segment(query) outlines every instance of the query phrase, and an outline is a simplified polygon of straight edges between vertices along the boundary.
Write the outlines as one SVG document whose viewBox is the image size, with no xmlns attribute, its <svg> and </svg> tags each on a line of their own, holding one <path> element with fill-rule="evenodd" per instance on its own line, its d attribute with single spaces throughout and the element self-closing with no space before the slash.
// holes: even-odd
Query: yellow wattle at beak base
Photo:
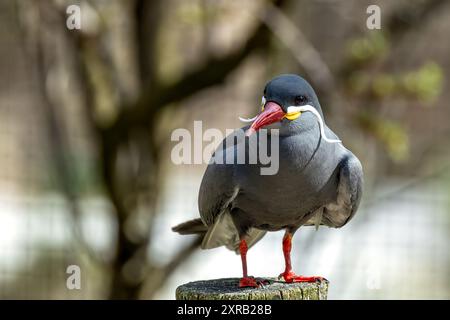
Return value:
<svg viewBox="0 0 450 320">
<path fill-rule="evenodd" d="M 292 121 L 293 120 L 297 119 L 301 114 L 301 112 L 299 111 L 297 112 L 288 113 L 285 115 L 285 119 L 286 117 L 287 119 Z"/>
</svg>

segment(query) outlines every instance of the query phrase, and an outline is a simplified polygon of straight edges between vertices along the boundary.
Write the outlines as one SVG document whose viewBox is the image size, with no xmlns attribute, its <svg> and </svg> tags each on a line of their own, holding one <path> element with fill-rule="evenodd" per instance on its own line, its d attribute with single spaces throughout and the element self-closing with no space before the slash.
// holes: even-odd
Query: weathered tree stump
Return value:
<svg viewBox="0 0 450 320">
<path fill-rule="evenodd" d="M 179 300 L 327 300 L 327 295 L 329 282 L 325 279 L 314 283 L 288 283 L 272 278 L 267 278 L 270 283 L 258 288 L 238 288 L 239 278 L 224 278 L 222 279 L 216 279 L 191 282 L 180 286 L 176 289 L 176 299 Z"/>
</svg>

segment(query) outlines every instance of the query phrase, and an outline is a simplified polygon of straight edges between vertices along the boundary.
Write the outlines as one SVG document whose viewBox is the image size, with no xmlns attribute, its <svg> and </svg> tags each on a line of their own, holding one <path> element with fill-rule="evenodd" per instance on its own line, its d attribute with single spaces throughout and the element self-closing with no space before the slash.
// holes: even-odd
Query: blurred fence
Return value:
<svg viewBox="0 0 450 320">
<path fill-rule="evenodd" d="M 361 208 L 355 218 L 342 229 L 300 229 L 294 240 L 293 261 L 295 269 L 302 274 L 324 276 L 331 281 L 329 297 L 333 299 L 352 298 L 450 298 L 450 263 L 449 259 L 450 221 L 450 187 L 448 141 L 448 90 L 444 90 L 434 109 L 429 106 L 416 107 L 414 100 L 398 101 L 388 96 L 384 102 L 370 95 L 367 100 L 353 101 L 354 109 L 362 114 L 369 109 L 377 116 L 368 126 L 376 132 L 365 131 L 334 110 L 331 102 L 325 106 L 327 120 L 364 163 L 367 177 L 366 190 Z M 72 89 L 64 61 L 45 75 L 45 86 L 51 94 L 54 88 L 62 88 L 55 107 L 69 145 L 68 167 L 74 171 L 75 181 L 80 184 L 79 215 L 74 215 L 70 204 L 60 191 L 46 115 L 37 96 L 38 85 L 27 68 L 17 21 L 12 6 L 0 12 L 1 35 L 0 56 L 0 298 L 82 298 L 109 298 L 118 232 L 118 220 L 110 201 L 98 192 L 92 166 L 98 154 L 80 101 L 76 101 L 77 91 Z M 236 128 L 238 116 L 251 116 L 255 112 L 264 81 L 272 73 L 289 71 L 302 72 L 301 68 L 287 50 L 275 40 L 267 56 L 250 56 L 227 79 L 223 85 L 199 92 L 176 110 L 176 117 L 160 116 L 155 124 L 168 127 L 152 129 L 164 147 L 159 156 L 163 165 L 156 218 L 150 230 L 144 229 L 150 236 L 147 256 L 152 257 L 152 263 L 164 265 L 187 243 L 187 238 L 171 232 L 170 227 L 187 219 L 197 217 L 197 193 L 205 166 L 174 166 L 170 161 L 170 126 L 191 127 L 194 120 L 201 120 L 210 128 Z M 304 30 L 330 66 L 336 68 L 337 54 L 344 55 L 344 42 L 357 34 L 350 26 L 357 24 L 356 31 L 365 27 L 365 3 L 347 2 L 341 6 L 334 2 L 318 1 L 305 10 L 297 10 L 293 20 L 305 22 Z M 448 35 L 448 10 L 437 10 L 429 26 L 419 32 L 413 26 L 411 34 L 420 38 L 408 38 L 401 47 L 393 47 L 391 58 L 380 71 L 382 78 L 395 71 L 393 78 L 420 67 L 430 57 L 438 62 L 444 75 L 448 77 L 448 43 L 444 41 L 424 41 Z M 221 248 L 208 251 L 198 250 L 179 266 L 153 297 L 143 286 L 141 297 L 174 298 L 174 289 L 181 283 L 198 279 L 241 276 L 240 259 L 232 252 Z M 260 276 L 274 276 L 282 272 L 281 232 L 269 234 L 249 252 L 249 273 Z M 201 2 L 173 0 L 169 8 L 180 21 L 180 26 L 173 24 L 174 19 L 169 14 L 164 18 L 172 37 L 180 41 L 175 48 L 184 47 L 189 32 L 203 30 L 200 22 L 192 22 L 192 15 L 201 16 Z M 204 58 L 196 53 L 205 51 L 199 45 L 183 56 L 175 49 L 170 56 L 163 55 L 172 47 L 161 47 L 162 64 L 175 79 L 183 74 L 188 61 Z M 381 121 L 394 119 L 400 124 L 405 135 L 410 134 L 412 160 L 402 163 L 391 162 L 382 143 L 400 146 L 398 131 L 391 121 L 384 128 Z M 241 2 L 236 2 L 227 9 L 228 2 L 222 1 L 227 13 L 214 29 L 210 20 L 205 27 L 233 38 L 237 27 L 247 26 L 248 15 L 235 13 Z M 71 290 L 66 287 L 69 265 L 81 266 L 81 290 Z M 438 174 L 409 183 L 412 176 L 426 172 L 427 167 L 439 169 Z M 208 41 L 217 42 L 215 52 L 230 43 L 212 33 Z M 102 48 L 100 57 L 109 50 L 121 57 L 121 45 Z M 115 14 L 124 19 L 119 2 L 115 1 Z M 362 39 L 362 49 L 372 49 L 366 39 Z M 110 29 L 106 33 L 106 39 L 116 33 Z M 381 143 L 373 137 L 377 133 L 382 135 Z M 66 57 L 64 50 L 58 49 L 59 57 Z M 239 16 L 240 24 L 228 23 Z M 397 173 L 396 178 L 385 178 L 392 172 Z M 315 25 L 333 26 L 318 30 Z M 221 13 L 223 8 L 214 13 L 216 19 Z M 378 75 L 369 70 L 368 78 Z M 86 186 L 94 186 L 87 192 L 82 188 Z M 0 4 L 0 9 L 8 7 L 5 2 Z M 107 9 L 110 2 L 100 2 Z M 175 105 L 167 113 L 173 115 Z M 125 262 L 124 269 L 133 267 Z M 431 91 L 436 91 L 431 80 Z M 355 16 L 351 9 L 359 10 Z"/>
</svg>

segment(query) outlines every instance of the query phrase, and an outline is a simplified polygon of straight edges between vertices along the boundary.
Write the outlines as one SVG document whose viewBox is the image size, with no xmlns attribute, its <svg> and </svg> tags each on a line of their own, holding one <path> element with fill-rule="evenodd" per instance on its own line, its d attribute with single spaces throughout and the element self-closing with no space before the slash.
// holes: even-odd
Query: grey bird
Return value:
<svg viewBox="0 0 450 320">
<path fill-rule="evenodd" d="M 285 270 L 280 276 L 287 282 L 312 282 L 322 279 L 321 277 L 296 275 L 292 270 L 290 255 L 292 235 L 302 226 L 316 226 L 323 225 L 336 228 L 344 226 L 356 213 L 362 196 L 363 174 L 361 163 L 353 153 L 344 147 L 334 132 L 326 126 L 320 104 L 315 92 L 308 82 L 298 75 L 286 74 L 275 77 L 267 83 L 264 90 L 262 111 L 255 118 L 251 126 L 240 129 L 245 131 L 247 143 L 253 134 L 259 135 L 264 127 L 269 132 L 267 146 L 275 136 L 279 139 L 279 168 L 277 173 L 272 175 L 262 175 L 260 169 L 263 165 L 260 160 L 255 164 L 222 163 L 210 162 L 206 170 L 199 190 L 198 205 L 201 218 L 188 221 L 174 227 L 173 231 L 183 234 L 203 234 L 203 241 L 201 247 L 207 249 L 224 246 L 241 254 L 243 277 L 239 282 L 239 287 L 254 287 L 261 284 L 253 277 L 248 276 L 246 258 L 247 250 L 264 236 L 267 231 L 285 230 L 282 247 L 285 259 Z M 216 151 L 226 154 L 237 149 L 239 141 L 228 147 L 219 147 Z M 251 152 L 246 142 L 246 157 Z"/>
</svg>

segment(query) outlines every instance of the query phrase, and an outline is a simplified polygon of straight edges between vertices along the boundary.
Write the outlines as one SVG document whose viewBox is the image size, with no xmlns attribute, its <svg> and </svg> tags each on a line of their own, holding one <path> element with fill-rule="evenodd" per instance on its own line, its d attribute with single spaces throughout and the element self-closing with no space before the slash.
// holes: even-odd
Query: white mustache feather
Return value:
<svg viewBox="0 0 450 320">
<path fill-rule="evenodd" d="M 303 112 L 308 111 L 314 114 L 316 117 L 318 121 L 320 129 L 321 137 L 326 141 L 330 143 L 340 143 L 343 141 L 336 139 L 330 139 L 326 137 L 324 129 L 324 123 L 322 118 L 318 111 L 312 106 L 310 105 L 305 105 L 303 106 L 291 106 L 287 108 L 288 113 L 299 112 Z"/>
<path fill-rule="evenodd" d="M 254 122 L 252 121 L 256 120 L 257 116 L 256 116 L 252 118 L 245 118 L 239 117 L 239 119 L 240 121 L 248 123 L 249 122 Z"/>
</svg>

